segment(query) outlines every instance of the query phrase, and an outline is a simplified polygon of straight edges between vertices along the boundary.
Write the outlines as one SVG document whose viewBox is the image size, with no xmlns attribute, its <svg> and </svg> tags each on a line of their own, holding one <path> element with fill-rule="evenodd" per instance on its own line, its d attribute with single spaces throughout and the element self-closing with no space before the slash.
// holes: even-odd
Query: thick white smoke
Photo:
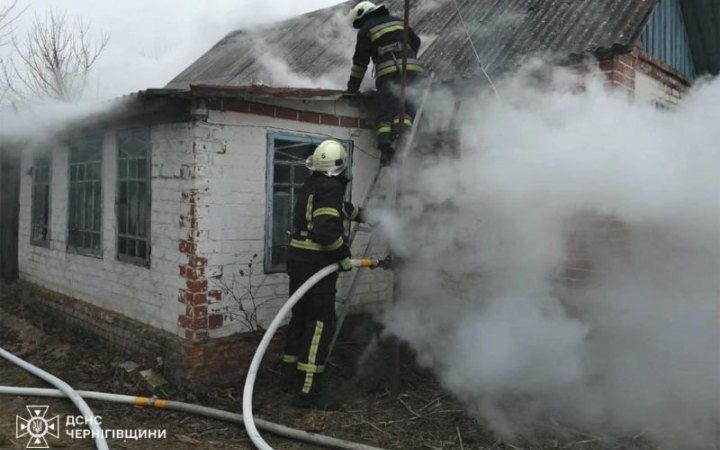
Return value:
<svg viewBox="0 0 720 450">
<path fill-rule="evenodd" d="M 19 142 L 40 144 L 52 138 L 58 133 L 62 131 L 69 125 L 79 122 L 85 118 L 94 116 L 101 113 L 106 112 L 113 108 L 122 107 L 122 101 L 106 102 L 77 102 L 71 103 L 67 102 L 47 100 L 43 102 L 24 106 L 23 109 L 17 110 L 10 108 L 0 109 L 0 142 Z"/>
<path fill-rule="evenodd" d="M 500 99 L 479 95 L 462 97 L 462 153 L 458 158 L 430 157 L 408 169 L 413 173 L 405 179 L 402 213 L 384 221 L 393 244 L 406 258 L 401 299 L 384 317 L 389 329 L 413 346 L 422 365 L 432 368 L 445 386 L 496 432 L 509 438 L 540 432 L 552 416 L 581 428 L 609 435 L 642 433 L 666 449 L 714 449 L 720 438 L 720 131 L 720 80 L 701 83 L 676 110 L 669 112 L 630 102 L 624 94 L 608 92 L 598 74 L 582 77 L 568 71 L 553 70 L 541 77 L 529 70 L 499 83 Z M 428 102 L 430 117 L 447 116 L 454 99 L 441 98 Z"/>
<path fill-rule="evenodd" d="M 324 65 L 319 75 L 309 75 L 317 73 L 316 61 L 310 60 L 300 64 L 301 71 L 294 69 L 288 62 L 288 58 L 292 59 L 292 55 L 287 54 L 287 50 L 278 47 L 275 43 L 260 39 L 256 40 L 253 47 L 257 60 L 262 66 L 262 76 L 260 81 L 275 86 L 302 88 L 332 89 L 345 90 L 350 74 L 350 69 L 357 39 L 357 31 L 351 25 L 346 16 L 347 11 L 339 8 L 329 19 L 321 24 L 312 35 L 312 43 L 322 48 L 322 56 L 323 60 L 337 61 L 337 64 Z M 372 88 L 373 82 L 370 68 L 364 79 L 363 90 Z"/>
</svg>

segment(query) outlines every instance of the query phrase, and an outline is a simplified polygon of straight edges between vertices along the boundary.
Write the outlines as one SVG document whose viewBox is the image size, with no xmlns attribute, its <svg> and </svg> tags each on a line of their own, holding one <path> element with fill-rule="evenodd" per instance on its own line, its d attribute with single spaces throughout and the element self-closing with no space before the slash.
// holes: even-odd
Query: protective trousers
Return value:
<svg viewBox="0 0 720 450">
<path fill-rule="evenodd" d="M 378 113 L 377 124 L 377 137 L 378 147 L 383 154 L 383 158 L 387 163 L 392 157 L 394 137 L 399 133 L 400 126 L 404 126 L 406 130 L 412 127 L 416 111 L 414 97 L 415 92 L 414 82 L 417 77 L 414 73 L 408 73 L 408 87 L 406 91 L 405 114 L 404 120 L 399 116 L 401 87 L 400 74 L 396 73 L 376 79 Z"/>
<path fill-rule="evenodd" d="M 308 291 L 293 308 L 292 315 L 287 331 L 286 342 L 283 360 L 284 364 L 295 364 L 299 377 L 298 383 L 294 387 L 300 394 L 313 395 L 318 394 L 320 387 L 320 379 L 336 324 L 335 302 L 338 273 L 336 272 L 326 277 Z M 294 261 L 290 260 L 288 264 L 288 272 L 290 279 L 290 296 L 294 293 L 301 285 L 326 265 Z"/>
</svg>

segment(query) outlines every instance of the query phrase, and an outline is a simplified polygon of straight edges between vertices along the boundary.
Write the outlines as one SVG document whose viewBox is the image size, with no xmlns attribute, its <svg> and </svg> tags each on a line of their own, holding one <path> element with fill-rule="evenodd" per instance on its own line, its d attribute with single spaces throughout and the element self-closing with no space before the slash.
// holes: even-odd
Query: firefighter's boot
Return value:
<svg viewBox="0 0 720 450">
<path fill-rule="evenodd" d="M 322 390 L 322 374 L 314 374 L 312 385 L 309 391 L 300 386 L 300 388 L 291 402 L 292 406 L 303 409 L 310 409 L 328 411 L 336 411 L 340 409 L 340 403 L 332 396 Z"/>
<path fill-rule="evenodd" d="M 387 143 L 383 145 L 380 145 L 379 148 L 381 154 L 381 158 L 380 160 L 381 166 L 389 166 L 393 162 L 395 155 L 395 150 L 392 143 Z"/>
</svg>

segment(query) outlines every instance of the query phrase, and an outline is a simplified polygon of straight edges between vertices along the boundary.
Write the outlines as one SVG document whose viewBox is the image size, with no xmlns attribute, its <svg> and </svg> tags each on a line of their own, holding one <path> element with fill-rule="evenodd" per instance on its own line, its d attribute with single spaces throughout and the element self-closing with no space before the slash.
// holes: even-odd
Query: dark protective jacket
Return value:
<svg viewBox="0 0 720 450">
<path fill-rule="evenodd" d="M 390 75 L 401 72 L 403 53 L 402 48 L 404 28 L 404 20 L 391 16 L 386 8 L 382 7 L 363 18 L 359 29 L 351 74 L 348 84 L 348 91 L 357 92 L 364 77 L 371 59 L 374 64 L 375 77 L 377 82 Z M 411 28 L 409 32 L 409 42 L 407 66 L 408 72 L 421 73 L 423 69 L 417 57 L 421 44 L 421 40 Z"/>
<path fill-rule="evenodd" d="M 300 261 L 327 265 L 351 256 L 348 244 L 350 227 L 349 221 L 361 221 L 361 209 L 351 203 L 345 201 L 346 186 L 348 182 L 343 176 L 331 177 L 315 172 L 306 181 L 300 191 L 296 202 L 293 222 L 295 226 L 290 244 L 288 260 Z"/>
</svg>

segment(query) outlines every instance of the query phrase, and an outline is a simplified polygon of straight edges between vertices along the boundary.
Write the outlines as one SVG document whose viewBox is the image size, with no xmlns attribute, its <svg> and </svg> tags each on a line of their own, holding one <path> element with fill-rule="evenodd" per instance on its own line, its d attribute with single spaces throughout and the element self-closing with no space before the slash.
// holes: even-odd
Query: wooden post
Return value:
<svg viewBox="0 0 720 450">
<path fill-rule="evenodd" d="M 398 148 L 402 150 L 404 148 L 406 104 L 407 92 L 407 66 L 409 39 L 409 32 L 410 26 L 409 22 L 410 4 L 409 0 L 405 0 L 404 9 L 404 19 L 403 40 L 400 95 L 399 114 L 398 112 L 399 126 Z M 396 338 L 391 341 L 391 365 L 389 389 L 392 395 L 397 396 L 400 390 L 401 367 L 401 344 Z M 393 265 L 394 269 L 393 280 L 393 303 L 397 302 L 400 296 L 401 288 L 399 273 L 402 267 L 402 261 L 397 255 L 393 254 Z M 388 198 L 397 210 L 399 201 L 400 196 L 401 176 L 401 170 L 397 166 L 393 198 Z M 395 162 L 403 162 L 397 160 L 400 152 L 396 151 L 395 158 Z"/>
</svg>

